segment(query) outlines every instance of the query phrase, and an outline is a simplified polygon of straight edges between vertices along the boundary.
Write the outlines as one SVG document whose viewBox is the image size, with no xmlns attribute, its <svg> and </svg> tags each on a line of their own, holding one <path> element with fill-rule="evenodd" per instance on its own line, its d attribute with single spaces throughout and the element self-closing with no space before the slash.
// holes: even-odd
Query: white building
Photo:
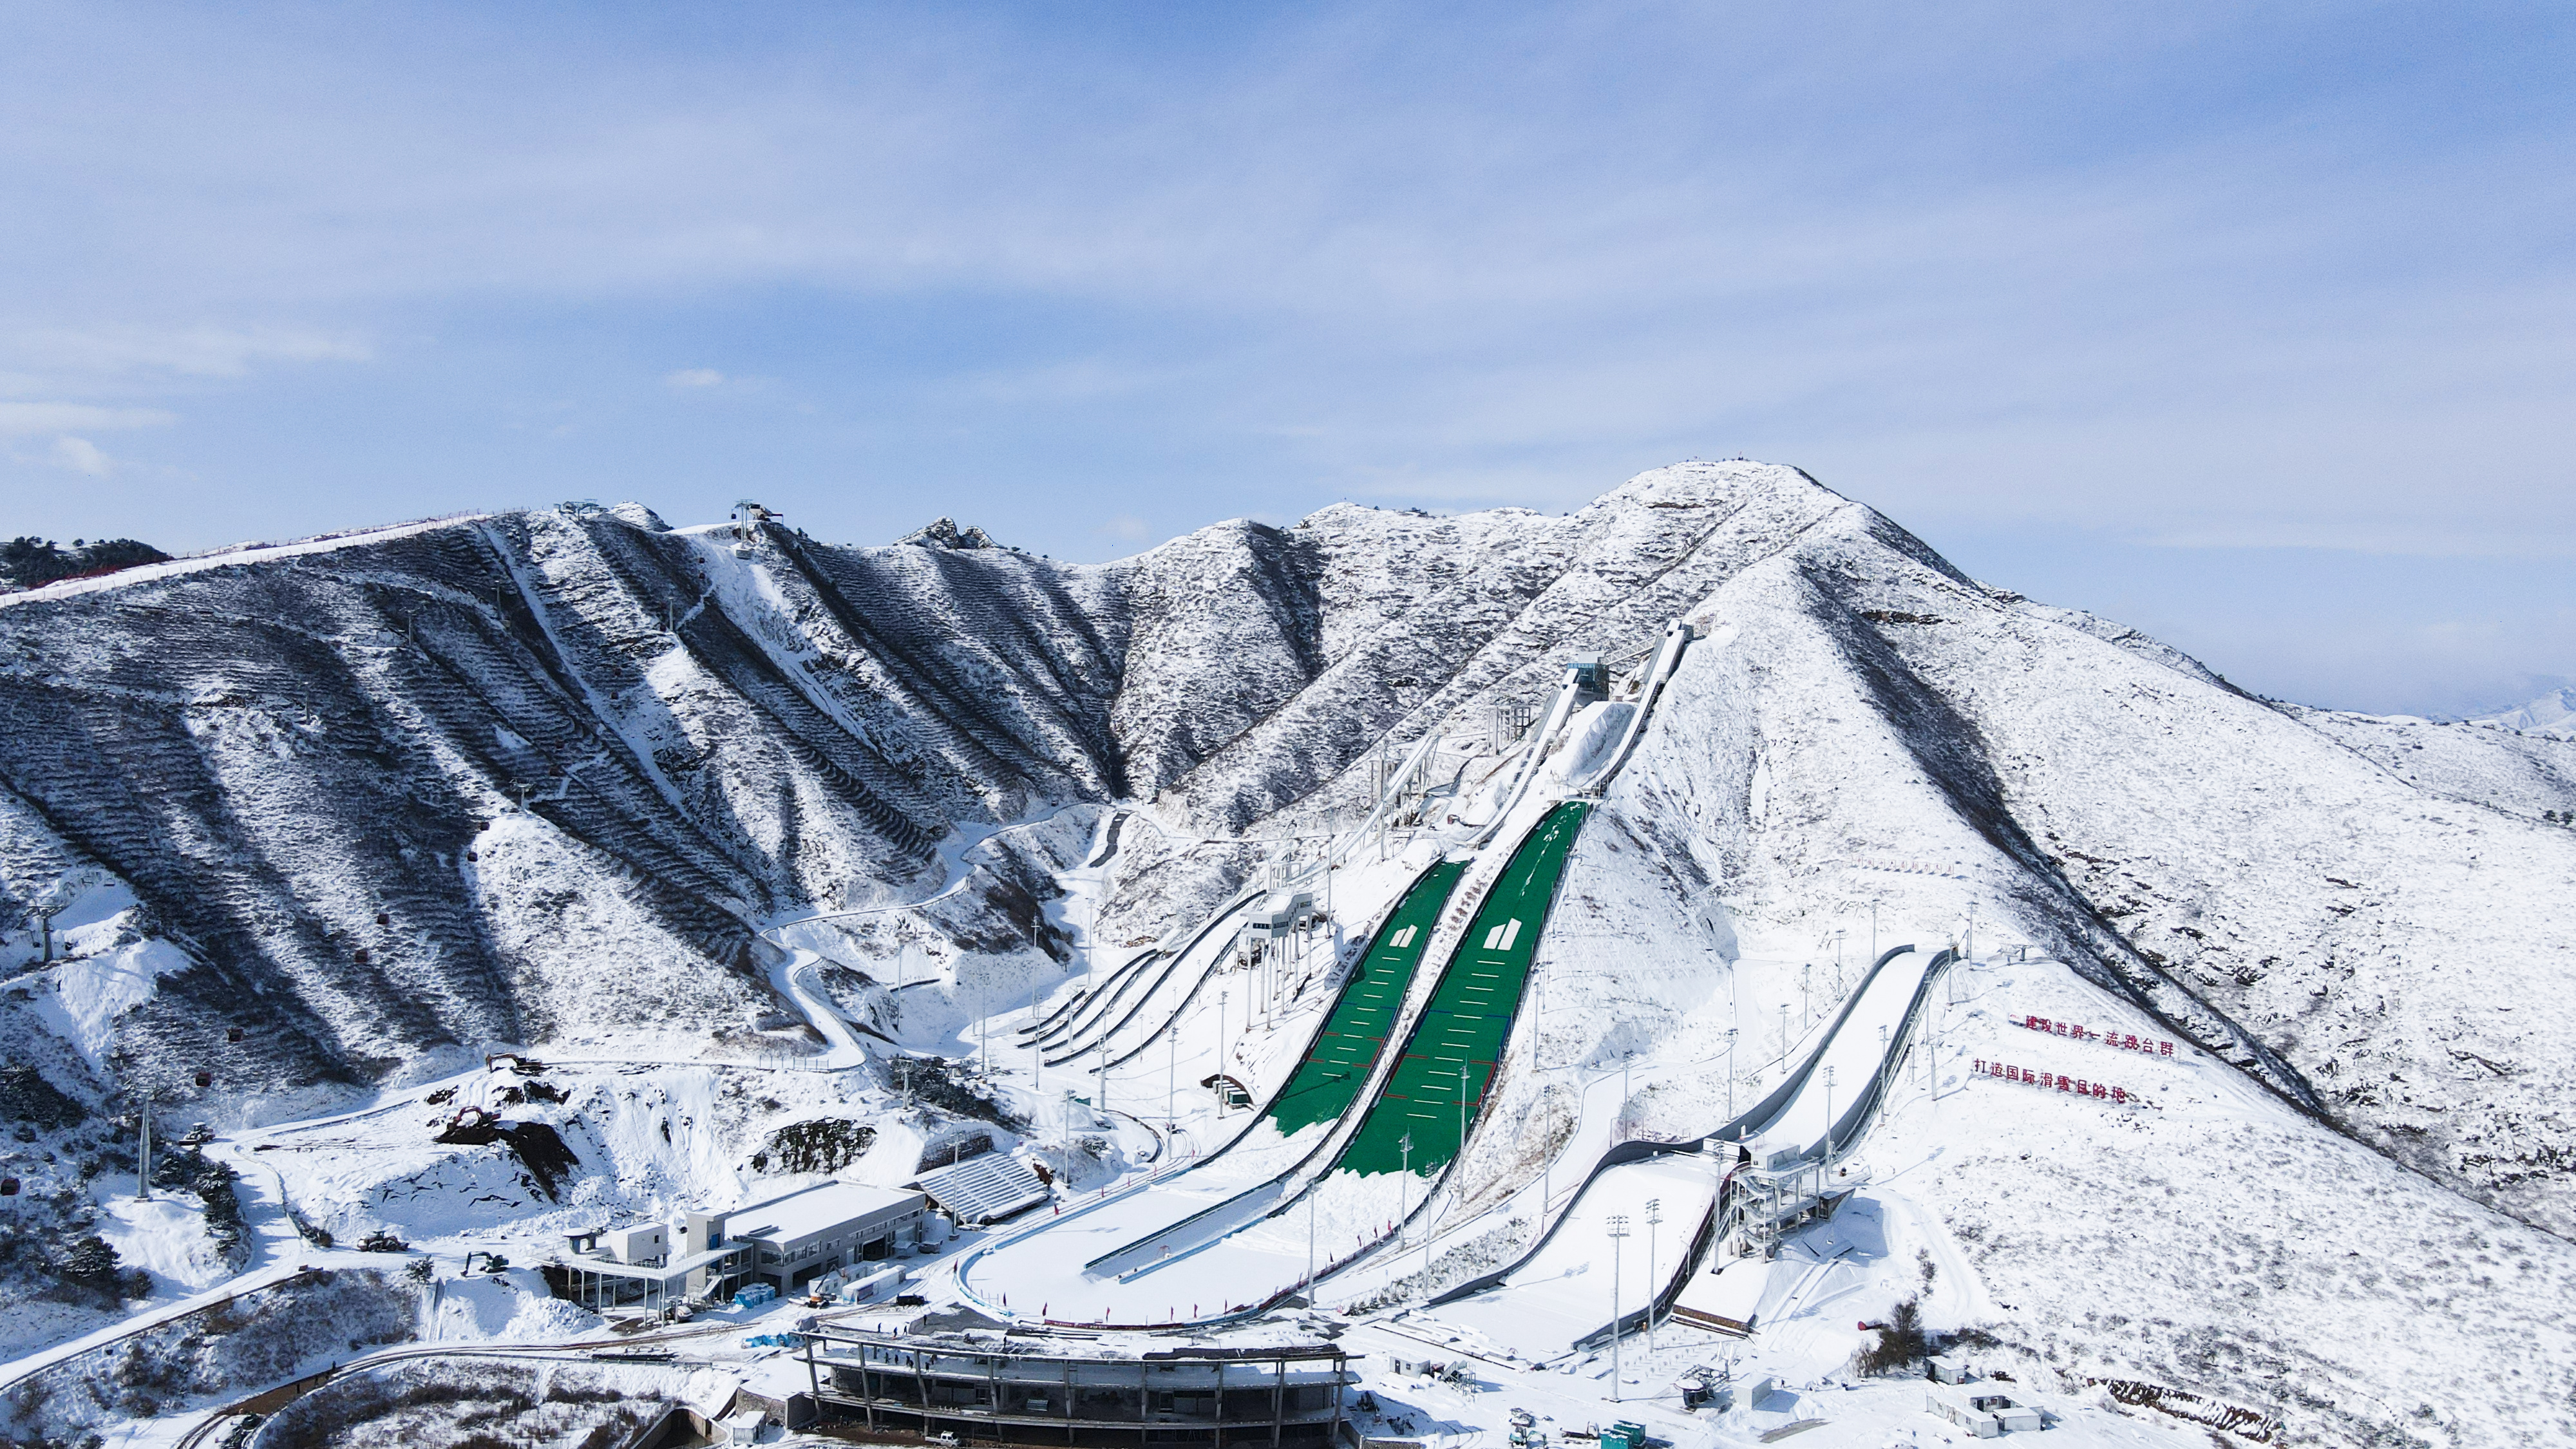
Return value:
<svg viewBox="0 0 2576 1449">
<path fill-rule="evenodd" d="M 918 1241 L 929 1201 L 922 1192 L 831 1182 L 720 1213 L 688 1213 L 682 1229 L 682 1248 L 686 1254 L 743 1244 L 753 1246 L 748 1274 L 788 1292 L 827 1272 L 860 1262 L 885 1258 Z"/>
<path fill-rule="evenodd" d="M 890 1256 L 921 1241 L 930 1203 L 924 1192 L 830 1182 L 724 1212 L 687 1212 L 675 1238 L 660 1224 L 568 1234 L 568 1255 L 555 1263 L 567 1276 L 559 1292 L 600 1312 L 631 1305 L 655 1312 L 686 1298 L 720 1297 L 747 1282 L 768 1282 L 784 1295 L 824 1274 Z"/>
<path fill-rule="evenodd" d="M 1293 931 L 1310 923 L 1314 916 L 1314 897 L 1310 891 L 1282 892 L 1274 892 L 1248 912 L 1242 932 L 1248 941 L 1262 942 L 1285 937 Z"/>
</svg>

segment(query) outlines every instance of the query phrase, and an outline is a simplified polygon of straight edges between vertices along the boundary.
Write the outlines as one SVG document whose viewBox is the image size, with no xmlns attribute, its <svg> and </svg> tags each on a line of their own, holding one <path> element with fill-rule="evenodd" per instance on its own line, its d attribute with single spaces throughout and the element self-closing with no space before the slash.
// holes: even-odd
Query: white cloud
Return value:
<svg viewBox="0 0 2576 1449">
<path fill-rule="evenodd" d="M 696 389 L 718 387 L 726 381 L 724 374 L 711 368 L 692 368 L 674 371 L 665 375 L 664 382 L 673 388 Z"/>
<path fill-rule="evenodd" d="M 115 430 L 167 426 L 177 421 L 177 415 L 160 409 L 109 407 L 59 402 L 0 402 L 0 436 L 20 436 L 62 432 Z"/>
<path fill-rule="evenodd" d="M 86 439 L 66 435 L 56 439 L 49 459 L 54 465 L 94 477 L 105 477 L 115 468 L 115 461 Z"/>
<path fill-rule="evenodd" d="M 1144 520 L 1135 516 L 1123 515 L 1109 519 L 1099 526 L 1099 531 L 1125 541 L 1140 542 L 1149 539 L 1152 534 L 1151 526 Z"/>
<path fill-rule="evenodd" d="M 193 377 L 242 377 L 258 362 L 369 361 L 373 349 L 354 336 L 283 327 L 241 329 L 206 326 L 171 329 L 119 326 L 32 331 L 15 338 L 11 350 L 26 360 L 53 373 L 75 372 L 96 375 L 159 373 Z"/>
</svg>

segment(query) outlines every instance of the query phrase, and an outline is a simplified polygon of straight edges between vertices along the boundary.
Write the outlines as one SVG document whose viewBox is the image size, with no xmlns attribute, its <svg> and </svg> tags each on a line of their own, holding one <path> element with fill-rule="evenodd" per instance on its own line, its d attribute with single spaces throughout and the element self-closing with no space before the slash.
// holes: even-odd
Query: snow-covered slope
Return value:
<svg viewBox="0 0 2576 1449">
<path fill-rule="evenodd" d="M 2540 1117 L 2568 1061 L 2514 1011 L 2521 981 L 2564 977 L 2576 837 L 2540 818 L 2576 805 L 2576 746 L 2459 727 L 2387 725 L 2266 705 L 2129 630 L 1972 584 L 1897 526 L 1787 468 L 1698 463 L 1647 474 L 1566 518 L 1509 510 L 1446 519 L 1337 504 L 1288 529 L 1222 524 L 1123 562 L 1081 568 L 994 547 L 827 548 L 771 523 L 741 549 L 730 530 L 659 531 L 644 511 L 462 518 L 16 600 L 0 616 L 0 696 L 13 723 L 0 780 L 0 848 L 18 960 L 35 954 L 27 908 L 72 879 L 134 902 L 88 951 L 161 949 L 87 1032 L 105 1070 L 216 1111 L 246 1095 L 451 1071 L 464 1051 L 625 1030 L 721 1032 L 775 1008 L 751 963 L 752 928 L 786 914 L 928 897 L 954 875 L 936 846 L 1074 800 L 1143 799 L 1179 845 L 1362 797 L 1372 751 L 1542 695 L 1553 658 L 1649 640 L 1664 619 L 1695 611 L 1715 638 L 1687 655 L 1669 708 L 1613 796 L 1691 886 L 1787 919 L 1831 910 L 1870 858 L 1921 852 L 1928 833 L 1986 897 L 2288 1094 L 2420 1166 L 2567 1231 L 2545 1180 L 2571 1144 Z M 995 878 L 947 933 L 999 951 L 1050 944 L 1021 884 Z M 99 1016 L 96 968 L 29 977 L 65 1014 Z M 1170 903 L 1129 898 L 1105 909 L 1154 917 Z"/>
<path fill-rule="evenodd" d="M 1237 889 L 1272 839 L 1366 802 L 1382 755 L 1433 731 L 1482 736 L 1506 709 L 1543 704 L 1567 656 L 1648 646 L 1678 616 L 1699 633 L 1576 848 L 1533 990 L 1457 1195 L 1458 1227 L 1525 1188 L 1631 1065 L 1650 1065 L 1612 1115 L 1626 1133 L 1681 1136 L 1709 1126 L 1781 1043 L 1780 1005 L 1813 1001 L 1871 945 L 1964 937 L 2034 943 L 2134 1014 L 2260 1087 L 2270 1132 L 2347 1136 L 2434 1197 L 2359 1216 L 2389 1227 L 2498 1212 L 2544 1257 L 2576 1230 L 2576 1123 L 2563 1110 L 2576 1055 L 2551 1013 L 2576 978 L 2576 740 L 2309 710 L 2247 696 L 2192 659 L 2118 625 L 1970 581 L 1897 525 L 1786 467 L 1732 462 L 1652 471 L 1563 518 L 1510 509 L 1445 518 L 1337 504 L 1287 528 L 1232 522 L 1108 565 L 1066 566 L 940 529 L 889 548 L 829 547 L 777 526 L 669 531 L 642 509 L 466 518 L 151 570 L 13 597 L 0 612 L 0 949 L 16 974 L 0 1000 L 0 1039 L 83 1105 L 147 1087 L 173 1112 L 224 1123 L 304 1116 L 375 1087 L 452 1075 L 493 1045 L 682 1062 L 712 1054 L 812 1049 L 774 988 L 759 930 L 814 912 L 869 911 L 791 937 L 844 963 L 814 982 L 862 1028 L 943 1037 L 1039 992 L 1082 928 L 1108 947 L 1159 937 Z M 1077 919 L 1056 896 L 1111 805 L 1128 811 Z M 34 966 L 40 909 L 70 962 Z M 1473 788 L 1494 761 L 1442 756 Z M 758 1144 L 711 1144 L 729 1174 Z M 1954 1197 L 1906 1189 L 1960 1224 Z"/>
</svg>

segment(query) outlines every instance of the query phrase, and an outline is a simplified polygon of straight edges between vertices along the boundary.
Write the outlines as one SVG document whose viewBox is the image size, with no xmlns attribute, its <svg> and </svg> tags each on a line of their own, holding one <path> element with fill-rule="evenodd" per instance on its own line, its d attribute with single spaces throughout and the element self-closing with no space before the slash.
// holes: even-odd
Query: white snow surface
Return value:
<svg viewBox="0 0 2576 1449">
<path fill-rule="evenodd" d="M 56 1087 L 95 1107 L 137 1084 L 216 1126 L 218 1156 L 274 1172 L 296 1214 L 345 1241 L 387 1227 L 452 1273 L 467 1250 L 544 1263 L 570 1231 L 746 1202 L 822 1176 L 894 1185 L 977 1137 L 1048 1164 L 1065 1214 L 1110 1247 L 1283 1170 L 1323 1129 L 1216 1152 L 1240 1127 L 1198 1083 L 1222 1069 L 1265 1095 L 1287 1077 L 1330 999 L 1330 961 L 1516 774 L 1484 741 L 1499 705 L 1546 705 L 1563 657 L 1648 643 L 1676 616 L 1698 630 L 1629 758 L 1601 782 L 1617 704 L 1578 716 L 1542 770 L 1544 793 L 1598 784 L 1476 1135 L 1427 1208 L 1384 1180 L 1331 1181 L 1313 1201 L 1319 1246 L 1418 1210 L 1401 1252 L 1373 1252 L 1319 1285 L 1395 1417 L 1499 1441 L 1510 1402 L 1574 1423 L 1637 1416 L 1680 1446 L 1740 1444 L 1811 1418 L 1803 1444 L 1948 1443 L 1914 1383 L 1852 1379 L 1858 1328 L 1914 1296 L 1932 1327 L 1993 1335 L 1969 1356 L 2081 1445 L 2208 1442 L 2202 1427 L 2110 1397 L 2115 1380 L 2271 1415 L 2281 1444 L 2573 1442 L 2576 1051 L 2553 1009 L 2576 979 L 2576 743 L 2535 730 L 2371 718 L 2258 700 L 2134 630 L 1968 580 L 1896 525 L 1788 468 L 1741 462 L 1656 469 L 1566 518 L 1508 509 L 1443 519 L 1339 504 L 1285 529 L 1231 523 L 1108 566 L 1056 566 L 1002 549 L 832 549 L 772 528 L 741 558 L 723 537 L 532 513 L 397 531 L 299 555 L 14 597 L 0 625 L 0 673 L 52 795 L 0 794 L 0 881 L 20 904 L 77 877 L 99 909 L 0 997 L 0 1022 Z M 1575 1187 L 1614 1143 L 1696 1140 L 1803 1063 L 1876 950 L 1969 945 L 1981 963 L 1934 987 L 1936 1051 L 1852 1154 L 1853 1197 L 1761 1271 L 1753 1340 L 1665 1325 L 1622 1375 L 1566 1346 L 1609 1318 L 1603 1218 L 1659 1197 L 1658 1269 L 1704 1201 L 1704 1161 L 1674 1156 Z M 1054 1211 L 964 1241 L 916 1280 L 937 1300 L 1137 1322 L 1296 1281 L 1307 1255 L 1303 1203 L 1205 1252 L 1113 1284 L 1085 1278 Z M 1425 729 L 1455 736 L 1430 808 L 1332 873 L 1333 923 L 1282 971 L 1236 969 L 1223 926 L 1179 961 L 1126 962 L 1187 935 L 1263 863 L 1308 861 Z M 431 1140 L 466 1105 L 554 1128 L 580 1163 L 550 1200 L 507 1150 Z M 118 1208 L 97 1226 L 174 1293 L 194 1285 L 182 1217 Z M 481 1284 L 458 1302 L 457 1335 L 559 1339 L 577 1327 Z M 1003 1110 L 904 1101 L 895 1062 L 990 1057 L 959 1078 Z M 1981 1058 L 2123 1082 L 2148 1104 L 2117 1107 L 1977 1075 Z M 779 1170 L 779 1132 L 822 1122 L 868 1129 L 865 1148 L 817 1174 Z M 1780 1391 L 1722 1413 L 1681 1414 L 1672 1379 L 1698 1363 Z M 1512 1285 L 1432 1311 L 1423 1296 L 1510 1260 L 1561 1214 L 1569 1223 Z M 2164 1060 L 2010 1026 L 2033 1013 L 2176 1042 Z M 1497 1392 L 1457 1392 L 1392 1364 L 1465 1355 Z M 49 1194 L 104 1132 L 48 1129 Z M 546 1058 L 541 1078 L 480 1066 L 493 1046 Z M 1620 1254 L 1621 1302 L 1649 1287 L 1636 1236 Z M 1874 1013 L 1835 1052 L 1874 1050 Z M 24 917 L 0 946 L 31 962 Z"/>
</svg>

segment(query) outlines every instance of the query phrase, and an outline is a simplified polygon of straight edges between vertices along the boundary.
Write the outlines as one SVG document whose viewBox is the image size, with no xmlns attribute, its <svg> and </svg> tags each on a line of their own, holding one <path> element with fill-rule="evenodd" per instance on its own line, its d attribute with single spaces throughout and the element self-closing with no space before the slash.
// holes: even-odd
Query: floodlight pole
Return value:
<svg viewBox="0 0 2576 1449">
<path fill-rule="evenodd" d="M 1617 1403 L 1621 1399 L 1623 1384 L 1620 1355 L 1621 1323 L 1620 1301 L 1621 1248 L 1628 1231 L 1626 1214 L 1614 1214 L 1607 1218 L 1607 1232 L 1614 1249 L 1612 1344 L 1613 1351 L 1612 1400 Z"/>
<path fill-rule="evenodd" d="M 1630 1072 L 1633 1059 L 1633 1049 L 1623 1054 L 1622 1067 L 1622 1092 L 1621 1111 L 1614 1119 L 1614 1130 L 1620 1141 L 1625 1141 L 1626 1127 L 1632 1095 Z"/>
<path fill-rule="evenodd" d="M 1727 1120 L 1732 1121 L 1734 1117 L 1736 1079 L 1733 1070 L 1733 1058 L 1738 1033 L 1737 1029 L 1732 1027 L 1728 1030 L 1727 1063 L 1728 1099 Z"/>
<path fill-rule="evenodd" d="M 1656 1301 L 1660 1288 L 1658 1268 L 1656 1228 L 1662 1220 L 1660 1212 L 1660 1200 L 1650 1198 L 1645 1203 L 1649 1243 L 1649 1299 L 1646 1309 L 1646 1329 L 1650 1369 L 1655 1351 L 1654 1338 Z"/>
<path fill-rule="evenodd" d="M 1888 1095 L 1886 1076 L 1889 1067 L 1888 1056 L 1890 1045 L 1889 1027 L 1882 1024 L 1879 1029 L 1881 1045 L 1881 1063 L 1879 1069 L 1880 1084 L 1877 1100 L 1876 1120 L 1883 1126 L 1886 1119 Z"/>
<path fill-rule="evenodd" d="M 1307 1193 L 1308 1209 L 1308 1229 L 1307 1260 L 1304 1284 L 1304 1295 L 1307 1307 L 1311 1309 L 1314 1305 L 1312 1289 L 1315 1273 L 1315 1236 L 1316 1232 L 1315 1203 L 1318 1185 L 1310 1188 Z"/>
<path fill-rule="evenodd" d="M 1396 1237 L 1399 1248 L 1403 1241 L 1406 1217 L 1409 1213 L 1409 1154 L 1413 1144 L 1409 1131 L 1400 1137 L 1399 1212 L 1396 1227 Z"/>
<path fill-rule="evenodd" d="M 1830 1175 L 1834 1153 L 1834 1120 L 1832 1110 L 1832 1098 L 1835 1068 L 1828 1064 L 1824 1069 L 1824 1105 L 1825 1109 L 1823 1166 L 1826 1173 Z"/>
<path fill-rule="evenodd" d="M 1459 1075 L 1459 1133 L 1458 1146 L 1452 1165 L 1463 1162 L 1468 1132 L 1468 1078 L 1471 1064 L 1462 1059 Z"/>
</svg>

